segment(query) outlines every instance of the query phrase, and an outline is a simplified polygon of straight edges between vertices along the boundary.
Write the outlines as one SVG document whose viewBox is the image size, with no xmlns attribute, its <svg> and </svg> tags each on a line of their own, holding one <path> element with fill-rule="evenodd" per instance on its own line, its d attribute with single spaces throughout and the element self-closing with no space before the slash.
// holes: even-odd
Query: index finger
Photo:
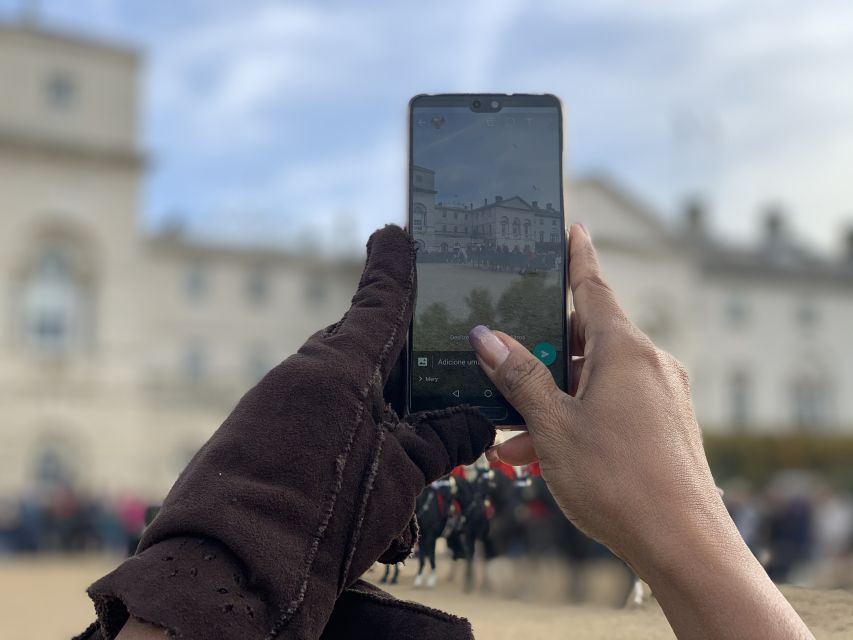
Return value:
<svg viewBox="0 0 853 640">
<path fill-rule="evenodd" d="M 337 364 L 349 370 L 356 369 L 358 377 L 378 375 L 383 385 L 404 344 L 412 313 L 416 284 L 415 263 L 416 257 L 414 243 L 404 229 L 394 225 L 388 225 L 372 234 L 368 242 L 366 262 L 357 290 L 352 299 L 351 306 L 338 323 L 315 335 L 324 346 L 331 347 L 337 356 L 346 356 Z"/>
</svg>

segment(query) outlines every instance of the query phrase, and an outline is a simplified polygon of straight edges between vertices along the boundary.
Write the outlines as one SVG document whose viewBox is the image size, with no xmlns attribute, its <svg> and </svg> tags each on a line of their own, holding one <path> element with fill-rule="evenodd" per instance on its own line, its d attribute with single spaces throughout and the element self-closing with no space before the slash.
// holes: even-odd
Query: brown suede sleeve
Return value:
<svg viewBox="0 0 853 640">
<path fill-rule="evenodd" d="M 94 603 L 105 637 L 112 638 L 120 631 L 130 615 L 144 621 L 153 622 L 167 629 L 175 639 L 203 639 L 264 638 L 270 625 L 267 604 L 248 587 L 244 568 L 234 555 L 222 545 L 211 540 L 195 537 L 175 537 L 157 544 L 130 559 L 89 587 L 88 592 Z"/>
<path fill-rule="evenodd" d="M 470 623 L 465 619 L 413 602 L 400 600 L 370 583 L 359 580 L 344 592 L 338 599 L 332 615 L 322 635 L 320 640 L 397 640 L 406 639 L 429 640 L 474 640 Z"/>
</svg>

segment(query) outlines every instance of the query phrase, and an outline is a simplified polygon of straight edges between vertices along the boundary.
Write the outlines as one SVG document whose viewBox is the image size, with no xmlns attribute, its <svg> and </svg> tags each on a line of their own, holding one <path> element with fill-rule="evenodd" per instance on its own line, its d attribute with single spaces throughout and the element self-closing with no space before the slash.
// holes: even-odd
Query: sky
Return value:
<svg viewBox="0 0 853 640">
<path fill-rule="evenodd" d="M 144 52 L 141 144 L 152 160 L 141 207 L 147 228 L 181 218 L 193 232 L 241 242 L 313 243 L 339 250 L 361 245 L 373 228 L 405 219 L 406 104 L 413 94 L 444 92 L 549 92 L 562 97 L 566 114 L 566 169 L 571 176 L 607 174 L 674 222 L 687 196 L 700 195 L 710 208 L 714 233 L 737 243 L 755 240 L 764 208 L 776 203 L 789 213 L 791 231 L 805 243 L 823 250 L 839 249 L 841 234 L 853 219 L 853 2 L 817 0 L 693 0 L 689 2 L 471 0 L 467 2 L 350 2 L 231 0 L 0 0 L 0 19 L 14 19 L 26 4 L 38 6 L 39 20 L 46 25 L 133 44 Z M 583 212 L 569 211 L 569 218 L 582 219 Z"/>
<path fill-rule="evenodd" d="M 435 201 L 450 205 L 480 207 L 486 199 L 493 203 L 498 195 L 507 198 L 518 196 L 530 203 L 537 200 L 544 209 L 549 203 L 560 209 L 559 134 L 556 124 L 558 118 L 556 106 L 542 108 L 508 107 L 497 113 L 476 113 L 465 107 L 420 107 L 415 110 L 412 143 L 413 163 L 435 172 Z"/>
</svg>

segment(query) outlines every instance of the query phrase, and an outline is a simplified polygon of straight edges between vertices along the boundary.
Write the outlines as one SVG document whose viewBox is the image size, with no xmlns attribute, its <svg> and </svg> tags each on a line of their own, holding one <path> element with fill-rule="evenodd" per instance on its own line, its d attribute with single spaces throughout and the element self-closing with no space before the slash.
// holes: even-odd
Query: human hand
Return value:
<svg viewBox="0 0 853 640">
<path fill-rule="evenodd" d="M 575 308 L 571 321 L 572 353 L 583 357 L 573 361 L 571 394 L 566 394 L 556 386 L 547 368 L 524 347 L 505 334 L 476 327 L 470 339 L 489 378 L 525 419 L 529 431 L 492 448 L 487 455 L 517 466 L 539 460 L 543 477 L 566 516 L 587 535 L 599 540 L 639 571 L 651 552 L 657 560 L 661 550 L 660 540 L 690 534 L 692 528 L 727 516 L 704 455 L 700 431 L 691 405 L 687 373 L 673 357 L 659 349 L 627 318 L 601 274 L 591 239 L 581 226 L 572 226 L 569 244 L 569 273 Z"/>
</svg>

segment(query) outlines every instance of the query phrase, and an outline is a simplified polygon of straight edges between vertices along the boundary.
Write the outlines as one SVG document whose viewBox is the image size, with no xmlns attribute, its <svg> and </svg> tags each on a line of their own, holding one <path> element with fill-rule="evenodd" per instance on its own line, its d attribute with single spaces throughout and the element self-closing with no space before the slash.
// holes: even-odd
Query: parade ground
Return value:
<svg viewBox="0 0 853 640">
<path fill-rule="evenodd" d="M 443 578 L 434 590 L 416 589 L 412 585 L 416 563 L 410 560 L 400 573 L 400 584 L 386 587 L 395 596 L 420 602 L 467 618 L 471 620 L 477 640 L 557 640 L 561 639 L 586 640 L 670 639 L 674 637 L 654 599 L 638 609 L 615 609 L 601 605 L 570 605 L 547 598 L 530 601 L 524 598 L 511 598 L 495 593 L 463 593 L 458 580 L 450 584 Z M 119 558 L 99 556 L 19 556 L 0 558 L 0 636 L 5 640 L 28 640 L 67 639 L 84 629 L 93 619 L 93 608 L 84 591 L 88 584 L 115 566 Z M 783 591 L 819 639 L 833 640 L 853 637 L 853 594 L 845 591 L 823 591 L 784 586 Z M 377 582 L 382 574 L 378 566 L 366 576 Z M 446 563 L 438 572 L 442 579 L 446 574 Z"/>
</svg>

